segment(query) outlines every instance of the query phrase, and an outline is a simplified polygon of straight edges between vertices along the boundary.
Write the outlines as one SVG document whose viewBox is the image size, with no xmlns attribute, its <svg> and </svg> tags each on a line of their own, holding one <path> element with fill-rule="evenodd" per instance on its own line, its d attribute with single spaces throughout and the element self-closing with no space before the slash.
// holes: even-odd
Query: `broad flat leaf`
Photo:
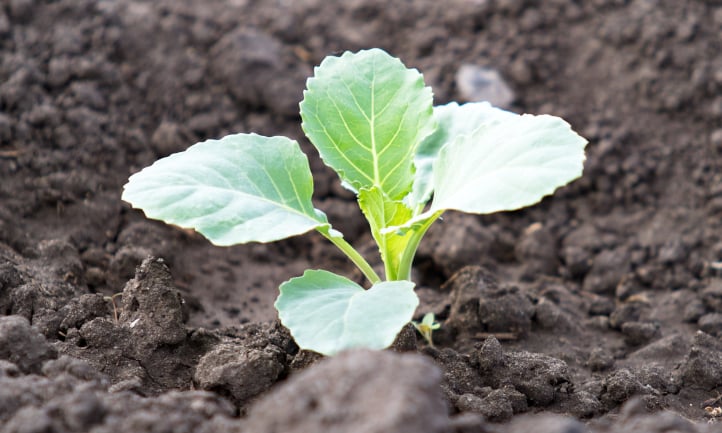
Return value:
<svg viewBox="0 0 722 433">
<path fill-rule="evenodd" d="M 346 52 L 340 57 L 327 57 L 314 71 L 314 76 L 308 80 L 303 100 L 300 104 L 303 130 L 318 150 L 325 163 L 336 171 L 345 185 L 356 191 L 377 186 L 392 199 L 400 199 L 409 192 L 413 181 L 413 159 L 418 143 L 436 128 L 432 117 L 432 92 L 424 84 L 422 75 L 416 69 L 407 69 L 400 61 L 378 48 L 356 53 Z"/>
<path fill-rule="evenodd" d="M 224 246 L 249 242 L 269 242 L 300 234 L 315 228 L 328 225 L 325 215 L 313 207 L 311 200 L 313 185 L 308 161 L 296 142 L 284 137 L 265 137 L 254 134 L 235 134 L 216 140 L 210 140 L 198 143 L 181 152 L 166 157 L 130 177 L 124 188 L 123 200 L 144 211 L 148 217 L 198 231 L 215 244 Z"/>
<path fill-rule="evenodd" d="M 360 207 L 370 224 L 372 234 L 377 244 L 386 268 L 386 280 L 397 280 L 396 270 L 397 272 L 401 259 L 412 233 L 408 231 L 401 233 L 396 231 L 385 233 L 381 231 L 390 226 L 398 226 L 407 222 L 412 216 L 412 211 L 403 202 L 390 200 L 379 188 L 374 188 L 360 190 L 358 199 Z"/>
<path fill-rule="evenodd" d="M 308 270 L 303 276 L 291 279 L 280 286 L 280 294 L 275 304 L 282 322 L 290 331 L 299 347 L 326 355 L 333 355 L 345 349 L 356 348 L 382 349 L 388 347 L 394 340 L 398 333 L 411 319 L 419 301 L 413 290 L 414 284 L 408 281 L 397 281 L 376 283 L 368 291 L 344 277 L 322 270 Z"/>
<path fill-rule="evenodd" d="M 579 177 L 582 173 L 586 140 L 575 133 L 565 121 L 557 117 L 546 115 L 521 115 L 499 122 L 484 125 L 468 135 L 462 135 L 444 147 L 439 154 L 434 169 L 434 197 L 429 213 L 450 209 L 483 214 L 506 210 L 513 210 L 536 203 L 556 189 Z"/>
<path fill-rule="evenodd" d="M 433 165 L 442 147 L 460 135 L 468 135 L 484 124 L 505 120 L 519 115 L 494 107 L 489 102 L 473 102 L 460 105 L 454 101 L 448 104 L 434 107 L 433 116 L 437 123 L 437 129 L 422 141 L 417 150 L 414 160 L 416 170 L 412 192 L 404 200 L 410 207 L 415 208 L 422 206 L 429 200 L 433 191 Z"/>
</svg>

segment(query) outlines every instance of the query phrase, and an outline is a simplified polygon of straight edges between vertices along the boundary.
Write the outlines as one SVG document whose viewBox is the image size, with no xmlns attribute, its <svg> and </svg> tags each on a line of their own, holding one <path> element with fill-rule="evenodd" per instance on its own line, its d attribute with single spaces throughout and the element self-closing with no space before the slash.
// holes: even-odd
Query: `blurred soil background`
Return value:
<svg viewBox="0 0 722 433">
<path fill-rule="evenodd" d="M 715 0 L 451 0 L 445 1 L 191 0 L 0 0 L 0 432 L 222 431 L 465 432 L 608 432 L 719 431 L 722 412 L 722 2 Z M 298 349 L 276 319 L 273 303 L 279 283 L 310 268 L 336 269 L 355 276 L 343 255 L 313 233 L 278 243 L 217 248 L 197 235 L 148 220 L 119 199 L 127 176 L 198 141 L 240 131 L 289 136 L 300 141 L 316 176 L 314 200 L 336 226 L 371 259 L 377 251 L 352 197 L 302 136 L 298 107 L 306 79 L 326 55 L 372 47 L 381 47 L 423 73 L 438 103 L 487 99 L 512 111 L 562 116 L 589 141 L 584 176 L 531 209 L 482 217 L 450 213 L 431 230 L 417 257 L 415 276 L 422 302 L 418 316 L 432 310 L 443 323 L 434 349 L 407 329 L 391 352 L 356 352 L 327 360 Z"/>
</svg>

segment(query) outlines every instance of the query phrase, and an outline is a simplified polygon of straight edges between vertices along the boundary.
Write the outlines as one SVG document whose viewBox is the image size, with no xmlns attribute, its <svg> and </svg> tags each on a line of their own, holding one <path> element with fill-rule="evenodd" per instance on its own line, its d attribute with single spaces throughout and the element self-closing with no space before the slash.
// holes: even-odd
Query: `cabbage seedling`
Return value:
<svg viewBox="0 0 722 433">
<path fill-rule="evenodd" d="M 412 324 L 421 335 L 428 343 L 430 347 L 434 347 L 433 339 L 432 337 L 433 331 L 438 329 L 441 327 L 440 323 L 436 322 L 434 313 L 430 312 L 424 315 L 421 322 L 411 321 Z"/>
<path fill-rule="evenodd" d="M 419 302 L 409 275 L 417 246 L 431 225 L 447 210 L 481 214 L 518 209 L 535 203 L 582 174 L 586 140 L 576 134 L 562 118 L 546 115 L 518 115 L 492 107 L 487 103 L 450 104 L 433 107 L 431 89 L 425 85 L 422 75 L 378 48 L 325 58 L 309 80 L 300 107 L 303 130 L 327 165 L 337 172 L 343 185 L 355 193 L 362 211 L 368 221 L 384 265 L 384 280 L 312 204 L 312 176 L 307 158 L 294 139 L 241 133 L 198 143 L 184 151 L 169 156 L 131 176 L 124 188 L 123 199 L 145 212 L 145 216 L 199 232 L 217 246 L 226 246 L 251 242 L 270 242 L 315 230 L 341 250 L 369 280 L 367 289 L 347 278 L 324 270 L 311 270 L 282 284 L 275 308 L 300 347 L 328 355 L 356 347 L 381 349 L 389 346 L 403 326 L 410 322 Z"/>
</svg>

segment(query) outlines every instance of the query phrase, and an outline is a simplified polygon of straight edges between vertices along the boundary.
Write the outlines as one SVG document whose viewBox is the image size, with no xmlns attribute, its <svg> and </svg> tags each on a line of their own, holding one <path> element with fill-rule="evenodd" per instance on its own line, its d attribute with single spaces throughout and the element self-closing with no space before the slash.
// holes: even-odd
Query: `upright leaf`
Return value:
<svg viewBox="0 0 722 433">
<path fill-rule="evenodd" d="M 300 105 L 303 130 L 318 150 L 325 163 L 337 171 L 343 182 L 356 191 L 377 186 L 393 200 L 400 199 L 409 192 L 413 178 L 413 160 L 416 149 L 421 140 L 433 131 L 435 126 L 432 117 L 432 92 L 424 84 L 422 75 L 416 69 L 408 69 L 397 59 L 377 48 L 356 53 L 346 52 L 340 57 L 327 57 L 314 71 L 314 76 L 308 80 L 304 98 Z"/>
<path fill-rule="evenodd" d="M 265 137 L 254 134 L 234 134 L 221 139 L 200 142 L 183 151 L 157 161 L 152 165 L 133 175 L 125 186 L 122 198 L 137 208 L 142 209 L 148 217 L 198 231 L 216 245 L 230 245 L 254 241 L 269 242 L 300 234 L 318 227 L 328 226 L 325 214 L 313 208 L 311 200 L 313 185 L 308 161 L 296 142 L 284 137 Z"/>
<path fill-rule="evenodd" d="M 505 120 L 518 115 L 511 112 L 496 108 L 487 102 L 473 102 L 460 105 L 454 101 L 445 105 L 434 107 L 433 116 L 437 123 L 437 129 L 422 141 L 415 155 L 414 162 L 416 169 L 412 191 L 404 200 L 409 206 L 415 209 L 422 207 L 430 198 L 433 191 L 433 165 L 442 147 L 460 135 L 468 135 L 484 124 Z"/>
<path fill-rule="evenodd" d="M 461 135 L 441 150 L 434 167 L 434 198 L 429 213 L 452 209 L 465 212 L 482 214 L 505 210 L 513 210 L 536 203 L 556 189 L 579 177 L 582 173 L 586 140 L 575 133 L 565 121 L 557 117 L 546 115 L 521 115 L 500 122 L 483 125 L 468 135 Z"/>
<path fill-rule="evenodd" d="M 369 189 L 362 189 L 359 193 L 358 201 L 361 209 L 369 222 L 372 234 L 379 248 L 385 267 L 387 280 L 394 280 L 398 278 L 397 272 L 403 255 L 412 233 L 408 230 L 403 232 L 395 231 L 384 233 L 384 229 L 390 226 L 398 226 L 407 222 L 412 216 L 412 211 L 401 201 L 390 200 L 379 188 L 375 187 Z"/>
<path fill-rule="evenodd" d="M 308 270 L 303 276 L 291 279 L 280 286 L 280 294 L 275 304 L 282 322 L 290 331 L 296 342 L 301 348 L 327 355 L 333 355 L 345 349 L 357 348 L 382 349 L 388 347 L 405 324 L 409 323 L 418 304 L 418 298 L 413 290 L 414 284 L 408 281 L 397 281 L 376 283 L 368 291 L 344 277 L 323 270 Z"/>
</svg>

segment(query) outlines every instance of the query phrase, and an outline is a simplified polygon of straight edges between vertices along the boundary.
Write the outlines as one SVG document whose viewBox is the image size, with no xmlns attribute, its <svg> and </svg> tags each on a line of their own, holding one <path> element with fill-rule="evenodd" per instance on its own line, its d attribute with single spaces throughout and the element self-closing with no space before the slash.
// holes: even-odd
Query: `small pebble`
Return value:
<svg viewBox="0 0 722 433">
<path fill-rule="evenodd" d="M 493 69 L 469 64 L 464 64 L 459 69 L 456 75 L 456 82 L 460 98 L 466 101 L 488 101 L 493 105 L 502 108 L 509 108 L 515 98 L 515 94 L 497 71 Z"/>
</svg>

